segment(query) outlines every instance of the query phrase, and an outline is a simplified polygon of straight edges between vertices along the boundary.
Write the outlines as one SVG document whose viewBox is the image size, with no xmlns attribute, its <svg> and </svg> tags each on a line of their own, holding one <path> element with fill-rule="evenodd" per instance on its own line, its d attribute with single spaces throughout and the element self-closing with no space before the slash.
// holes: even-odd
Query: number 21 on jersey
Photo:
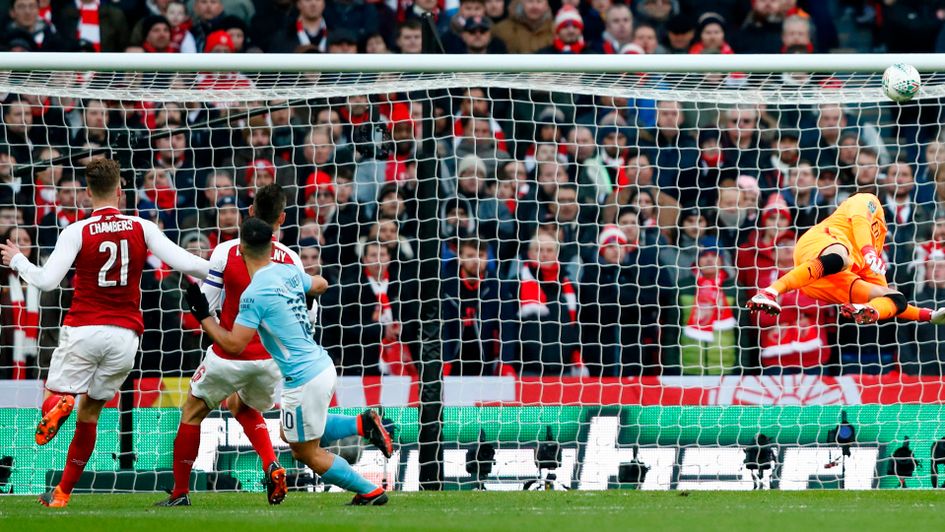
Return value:
<svg viewBox="0 0 945 532">
<path fill-rule="evenodd" d="M 99 252 L 108 254 L 108 258 L 100 270 L 98 278 L 98 287 L 126 286 L 128 283 L 128 274 L 129 260 L 128 241 L 124 238 L 117 244 L 111 241 L 102 241 L 99 247 Z M 118 281 L 106 279 L 109 272 L 116 265 L 116 261 L 120 269 Z"/>
</svg>

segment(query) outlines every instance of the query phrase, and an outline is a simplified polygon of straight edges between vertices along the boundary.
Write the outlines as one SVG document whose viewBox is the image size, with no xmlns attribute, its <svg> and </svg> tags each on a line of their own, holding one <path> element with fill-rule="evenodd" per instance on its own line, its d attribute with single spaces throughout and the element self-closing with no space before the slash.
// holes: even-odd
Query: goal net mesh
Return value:
<svg viewBox="0 0 945 532">
<path fill-rule="evenodd" d="M 206 258 L 218 243 L 235 238 L 258 186 L 279 182 L 290 196 L 279 240 L 299 253 L 305 269 L 329 279 L 315 330 L 340 373 L 332 411 L 351 414 L 378 407 L 396 428 L 397 451 L 389 462 L 362 441 L 345 442 L 358 471 L 395 489 L 419 490 L 421 327 L 420 286 L 437 281 L 443 457 L 446 487 L 477 487 L 475 450 L 486 442 L 497 449 L 493 461 L 480 452 L 478 469 L 487 489 L 520 489 L 551 472 L 567 488 L 752 489 L 757 471 L 765 488 L 837 487 L 863 489 L 898 486 L 897 473 L 912 487 L 931 487 L 944 454 L 942 415 L 945 327 L 896 320 L 861 327 L 839 317 L 837 307 L 798 293 L 785 296 L 779 318 L 752 316 L 743 310 L 746 299 L 792 267 L 796 240 L 857 191 L 876 194 L 885 208 L 887 281 L 920 308 L 945 305 L 945 143 L 940 136 L 941 74 L 926 75 L 921 95 L 908 105 L 892 104 L 881 95 L 879 74 L 636 73 L 618 74 L 205 73 L 16 71 L 0 73 L 3 100 L 0 145 L 0 231 L 41 265 L 63 228 L 89 214 L 82 167 L 92 157 L 112 156 L 123 165 L 126 211 L 155 221 L 179 245 Z M 209 343 L 182 304 L 181 275 L 152 258 L 142 281 L 145 333 L 125 397 L 130 418 L 110 402 L 99 423 L 98 443 L 79 488 L 119 492 L 168 485 L 179 409 Z M 33 443 L 44 379 L 72 293 L 68 276 L 57 290 L 40 293 L 3 268 L 0 307 L 0 492 L 41 493 L 62 472 L 74 420 L 45 448 Z M 195 480 L 199 489 L 262 490 L 259 459 L 230 413 L 220 408 L 204 424 Z M 275 446 L 304 489 L 315 489 L 279 437 L 278 415 L 266 415 Z M 431 173 L 436 184 L 436 211 L 419 209 L 418 183 Z M 422 250 L 437 251 L 437 279 L 420 279 Z M 561 446 L 559 456 L 539 468 L 535 452 L 552 441 Z M 135 454 L 131 470 L 116 458 L 129 450 Z M 900 450 L 907 443 L 921 468 Z M 419 235 L 437 234 L 431 248 Z"/>
</svg>

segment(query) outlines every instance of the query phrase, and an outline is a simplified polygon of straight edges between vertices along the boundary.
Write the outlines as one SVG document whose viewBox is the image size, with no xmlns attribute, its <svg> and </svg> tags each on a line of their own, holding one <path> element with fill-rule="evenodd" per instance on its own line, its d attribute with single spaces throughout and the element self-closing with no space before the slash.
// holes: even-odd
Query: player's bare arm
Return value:
<svg viewBox="0 0 945 532">
<path fill-rule="evenodd" d="M 328 287 L 328 283 L 326 279 L 319 275 L 311 275 L 312 282 L 311 286 L 307 293 L 310 296 L 317 296 L 322 294 L 326 291 Z"/>
</svg>

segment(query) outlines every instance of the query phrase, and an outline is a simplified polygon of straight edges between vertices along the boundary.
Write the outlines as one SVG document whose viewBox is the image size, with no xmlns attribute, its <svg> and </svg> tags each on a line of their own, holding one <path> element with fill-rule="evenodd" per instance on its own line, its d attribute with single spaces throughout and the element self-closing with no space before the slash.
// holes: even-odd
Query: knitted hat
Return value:
<svg viewBox="0 0 945 532">
<path fill-rule="evenodd" d="M 554 25 L 556 34 L 566 23 L 571 23 L 583 31 L 584 27 L 584 23 L 579 11 L 574 7 L 570 5 L 564 5 L 559 10 L 554 20 Z"/>
<path fill-rule="evenodd" d="M 645 54 L 645 50 L 637 44 L 631 42 L 624 45 L 620 48 L 619 53 L 622 54 L 641 55 Z"/>
<path fill-rule="evenodd" d="M 158 24 L 165 24 L 170 31 L 171 26 L 170 22 L 163 16 L 159 15 L 150 15 L 144 18 L 143 18 L 141 23 L 142 29 L 142 35 L 146 38 L 149 33 L 153 27 Z"/>
<path fill-rule="evenodd" d="M 459 163 L 457 169 L 457 175 L 459 176 L 463 175 L 465 171 L 472 169 L 476 170 L 477 175 L 484 177 L 487 171 L 485 163 L 481 158 L 474 154 L 469 154 L 462 158 Z"/>
<path fill-rule="evenodd" d="M 268 172 L 271 176 L 275 177 L 276 173 L 276 168 L 272 161 L 267 159 L 256 159 L 251 161 L 246 173 L 246 181 L 250 184 L 258 172 Z"/>
<path fill-rule="evenodd" d="M 598 244 L 601 250 L 607 245 L 616 243 L 622 245 L 628 244 L 626 236 L 622 230 L 617 225 L 609 224 L 603 227 L 598 237 Z"/>
<path fill-rule="evenodd" d="M 211 53 L 216 47 L 221 45 L 227 47 L 230 53 L 235 52 L 235 45 L 227 32 L 223 30 L 218 30 L 213 32 L 207 37 L 207 41 L 204 49 L 204 53 Z"/>
</svg>

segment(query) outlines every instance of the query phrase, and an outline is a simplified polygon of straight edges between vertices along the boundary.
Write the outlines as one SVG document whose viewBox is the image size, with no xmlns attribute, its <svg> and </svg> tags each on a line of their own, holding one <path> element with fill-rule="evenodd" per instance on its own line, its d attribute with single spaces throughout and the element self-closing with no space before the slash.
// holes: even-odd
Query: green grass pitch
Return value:
<svg viewBox="0 0 945 532">
<path fill-rule="evenodd" d="M 55 511 L 40 506 L 34 497 L 0 496 L 0 530 L 14 532 L 37 530 L 61 532 L 101 531 L 128 532 L 199 532 L 251 530 L 292 531 L 363 530 L 377 532 L 395 530 L 447 530 L 568 532 L 599 532 L 607 530 L 684 530 L 688 532 L 708 530 L 766 530 L 811 532 L 815 530 L 942 530 L 945 503 L 942 493 L 930 491 L 888 491 L 864 492 L 820 491 L 784 492 L 650 492 L 628 491 L 588 492 L 477 492 L 393 493 L 387 507 L 345 507 L 350 496 L 339 494 L 291 493 L 283 505 L 269 508 L 261 494 L 193 494 L 191 508 L 154 508 L 150 506 L 161 494 L 109 495 L 76 494 L 67 509 Z"/>
</svg>

